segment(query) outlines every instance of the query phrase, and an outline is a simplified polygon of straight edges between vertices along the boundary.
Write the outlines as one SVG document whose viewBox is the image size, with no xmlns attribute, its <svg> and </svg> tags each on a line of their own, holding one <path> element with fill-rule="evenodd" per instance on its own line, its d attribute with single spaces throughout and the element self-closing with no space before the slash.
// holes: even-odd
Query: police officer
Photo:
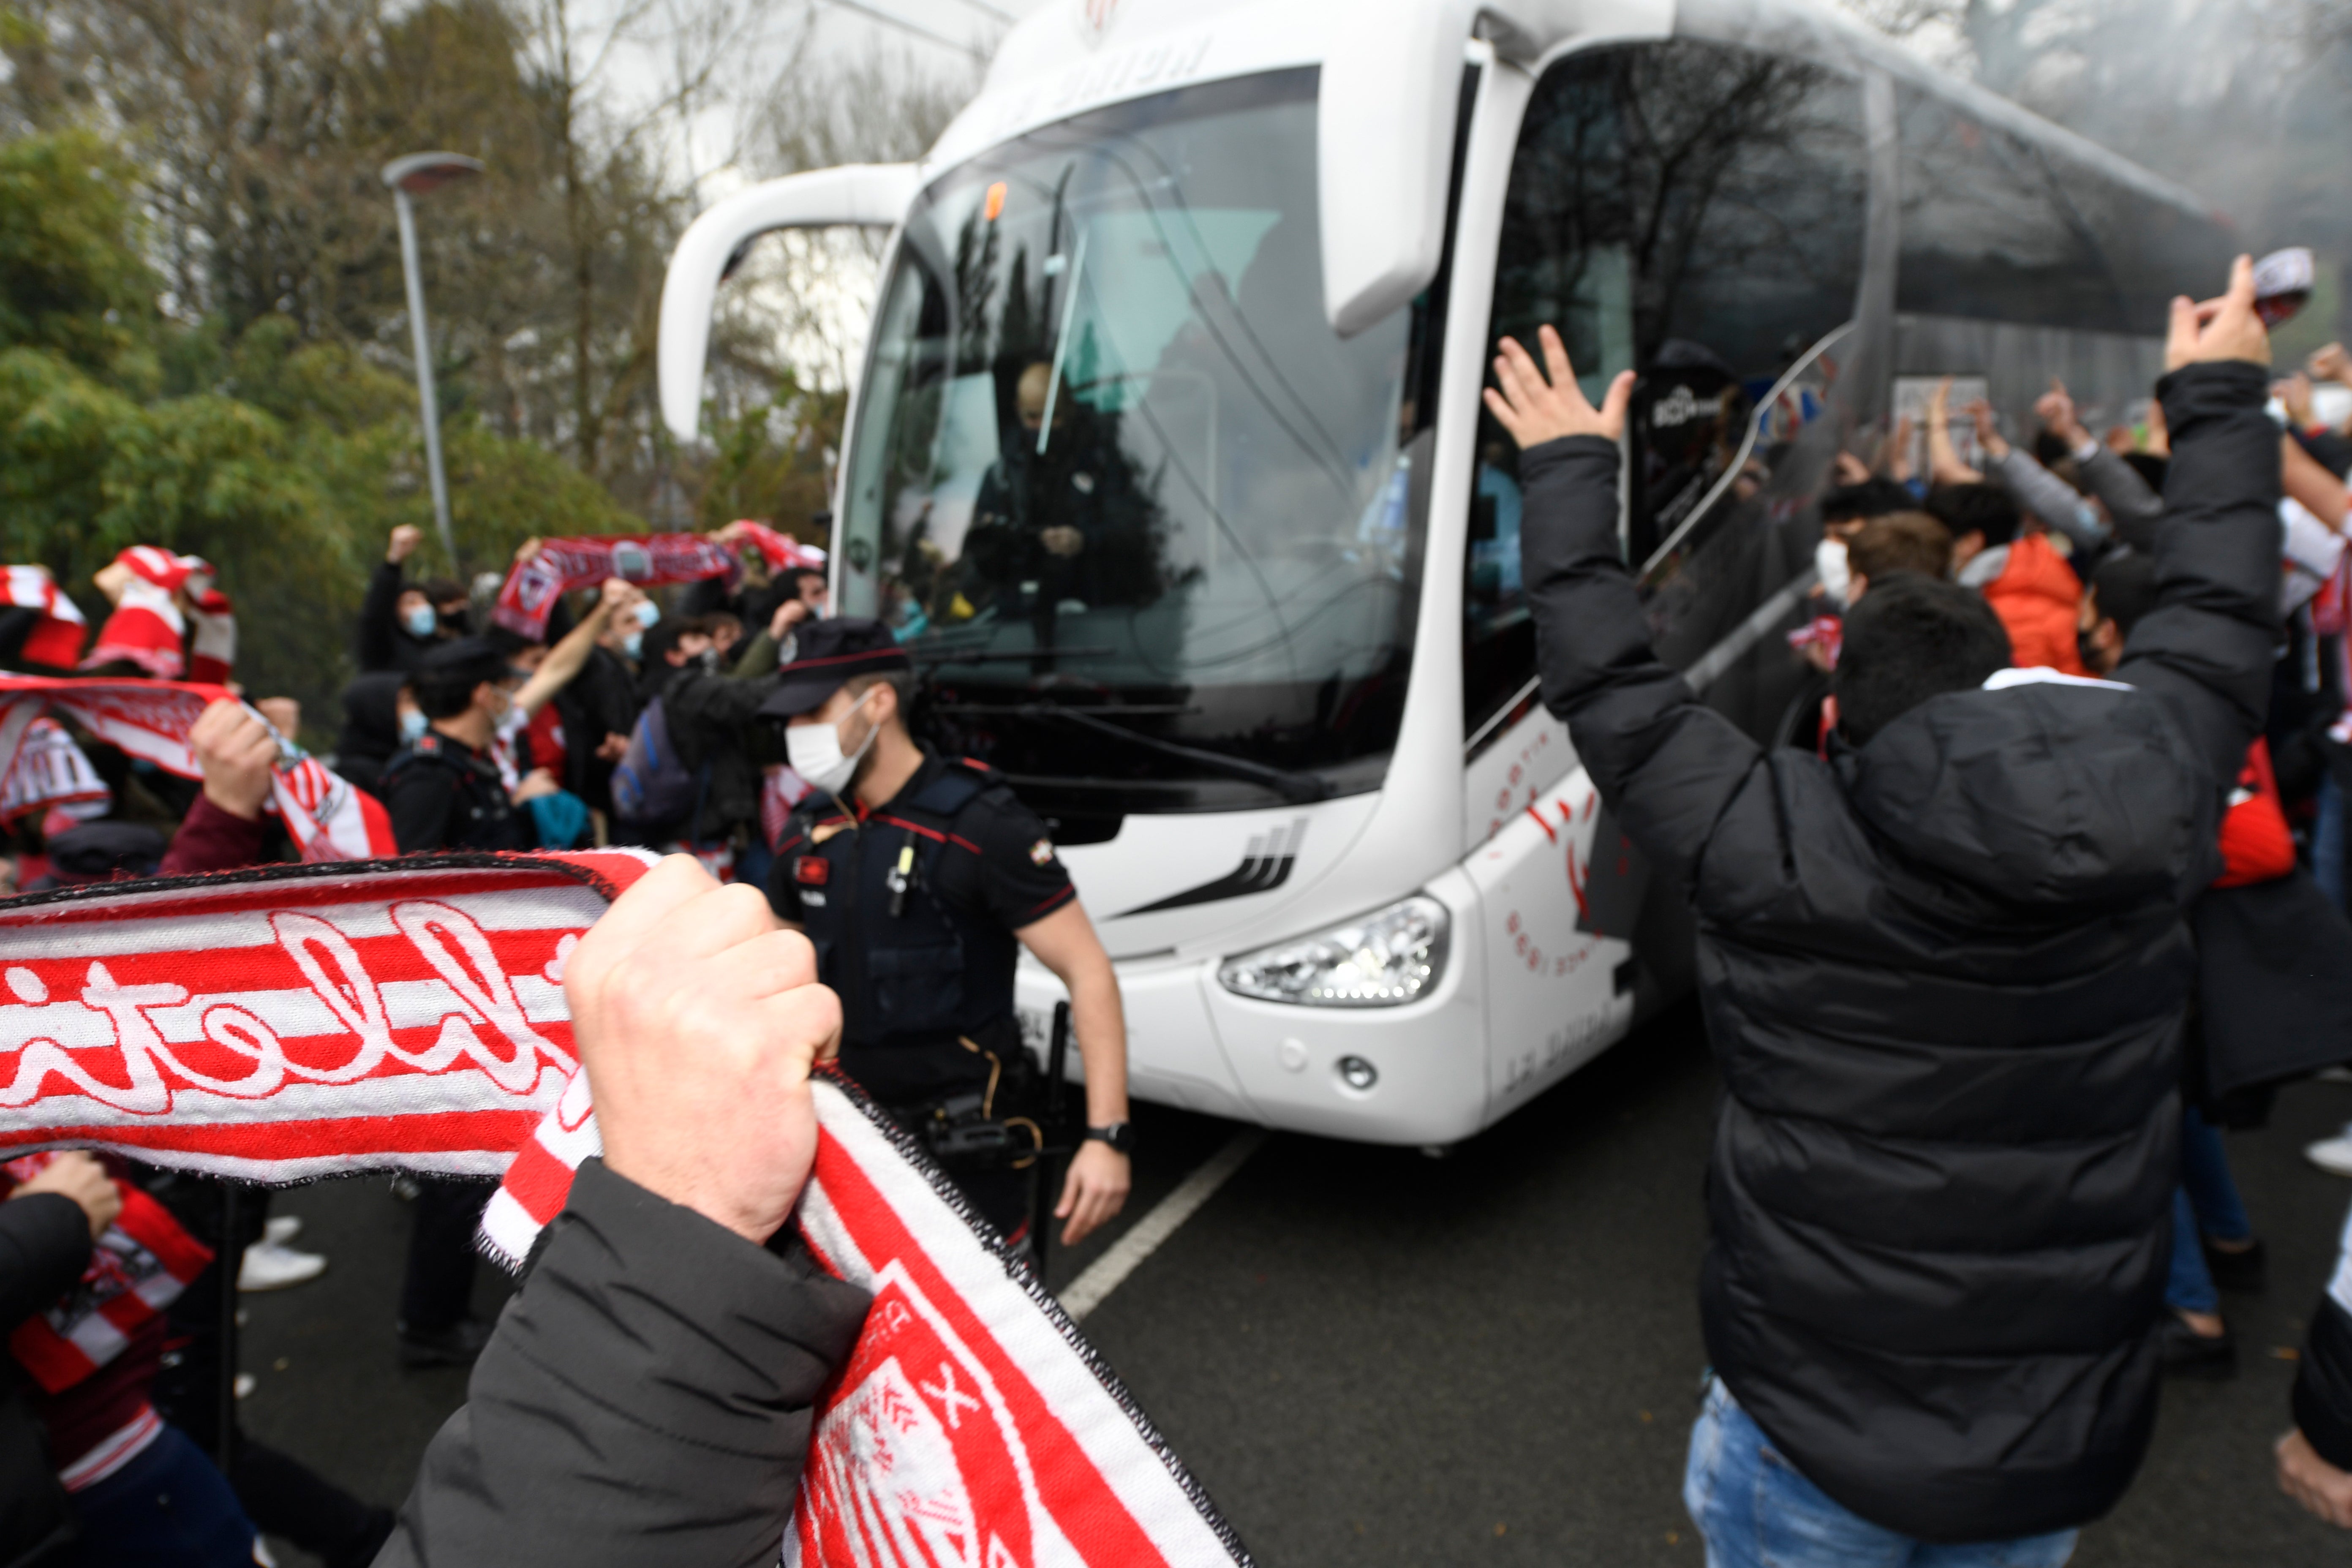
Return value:
<svg viewBox="0 0 2352 1568">
<path fill-rule="evenodd" d="M 536 838 L 520 801 L 558 787 L 541 773 L 510 794 L 488 749 L 525 675 L 495 643 L 478 637 L 448 640 L 425 653 L 409 683 L 428 728 L 385 765 L 380 790 L 403 855 L 446 850 L 514 850 L 532 847 Z M 492 1187 L 478 1182 L 426 1178 L 419 1180 L 398 1323 L 399 1356 L 404 1367 L 468 1364 L 488 1341 L 492 1325 L 469 1311 L 475 1265 L 474 1231 Z"/>
<path fill-rule="evenodd" d="M 1065 983 L 1085 1073 L 1087 1130 L 1055 1208 L 1066 1244 L 1078 1240 L 1119 1212 L 1130 1184 L 1124 1019 L 1116 975 L 1040 821 L 988 767 L 941 758 L 913 740 L 904 721 L 913 666 L 882 622 L 845 617 L 809 624 L 759 714 L 783 722 L 791 764 L 814 788 L 787 827 L 768 882 L 772 909 L 813 939 L 823 981 L 840 995 L 844 1017 L 840 1065 L 901 1122 L 932 1130 L 1001 1095 L 1029 1063 L 1013 1010 L 1018 942 Z M 943 1161 L 974 1205 L 1016 1246 L 1026 1240 L 1028 1174 L 1007 1165 Z M 987 1114 L 1001 1120 L 1013 1108 L 987 1103 Z"/>
</svg>

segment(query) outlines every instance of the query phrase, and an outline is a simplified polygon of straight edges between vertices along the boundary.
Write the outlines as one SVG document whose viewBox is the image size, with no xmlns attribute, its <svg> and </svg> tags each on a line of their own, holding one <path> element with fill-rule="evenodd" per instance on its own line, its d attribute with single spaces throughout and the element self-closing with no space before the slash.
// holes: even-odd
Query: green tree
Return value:
<svg viewBox="0 0 2352 1568">
<path fill-rule="evenodd" d="M 0 319 L 0 556 L 49 566 L 95 618 L 104 614 L 89 578 L 123 546 L 146 542 L 206 557 L 239 608 L 239 678 L 257 693 L 297 696 L 316 741 L 331 733 L 337 695 L 349 678 L 348 637 L 367 572 L 394 525 L 431 521 L 411 390 L 349 343 L 306 342 L 291 317 L 262 316 L 234 334 L 216 321 L 191 328 L 166 321 L 152 304 L 159 283 L 142 259 L 137 213 L 121 197 L 121 155 L 87 132 L 67 131 L 0 142 L 0 288 L 26 284 Z M 542 447 L 500 436 L 466 411 L 447 427 L 447 456 L 459 528 L 499 564 L 528 535 L 625 531 L 636 523 L 604 488 Z"/>
</svg>

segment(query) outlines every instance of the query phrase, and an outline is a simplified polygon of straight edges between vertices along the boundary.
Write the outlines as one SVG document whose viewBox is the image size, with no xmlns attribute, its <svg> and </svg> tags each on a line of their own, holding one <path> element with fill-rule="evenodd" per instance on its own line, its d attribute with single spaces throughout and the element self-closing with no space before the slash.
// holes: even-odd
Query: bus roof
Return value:
<svg viewBox="0 0 2352 1568">
<path fill-rule="evenodd" d="M 1534 69 L 1564 52 L 1598 42 L 1687 36 L 1754 47 L 1854 70 L 1874 68 L 2145 195 L 2211 222 L 2214 213 L 2187 189 L 1986 90 L 1946 74 L 1892 42 L 1809 0 L 1055 0 L 1012 29 L 993 59 L 982 92 L 953 121 L 924 162 L 923 175 L 943 171 L 1006 139 L 1086 110 L 1190 84 L 1302 66 L 1321 67 L 1327 300 L 1335 326 L 1350 332 L 1400 305 L 1433 276 L 1442 240 L 1462 50 L 1481 37 L 1502 57 Z"/>
</svg>

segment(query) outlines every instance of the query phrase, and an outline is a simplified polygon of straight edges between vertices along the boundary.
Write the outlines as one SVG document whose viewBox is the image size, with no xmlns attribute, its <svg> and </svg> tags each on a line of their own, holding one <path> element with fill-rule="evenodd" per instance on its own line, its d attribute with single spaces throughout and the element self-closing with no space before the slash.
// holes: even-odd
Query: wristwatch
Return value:
<svg viewBox="0 0 2352 1568">
<path fill-rule="evenodd" d="M 1086 1140 L 1102 1142 L 1122 1155 L 1132 1155 L 1136 1140 L 1131 1122 L 1121 1121 L 1100 1126 L 1087 1126 L 1084 1135 Z"/>
</svg>

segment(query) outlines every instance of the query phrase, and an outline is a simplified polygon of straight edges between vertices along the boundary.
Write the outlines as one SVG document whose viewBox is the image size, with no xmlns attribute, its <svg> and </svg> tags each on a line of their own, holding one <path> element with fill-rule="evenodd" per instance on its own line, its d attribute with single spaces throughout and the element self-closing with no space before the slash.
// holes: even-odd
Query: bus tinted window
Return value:
<svg viewBox="0 0 2352 1568">
<path fill-rule="evenodd" d="M 940 750 L 989 761 L 1055 817 L 1103 820 L 1130 810 L 1232 809 L 1380 787 L 1402 717 L 1415 626 L 1428 447 L 1410 388 L 1416 311 L 1406 310 L 1342 340 L 1324 316 L 1315 185 L 1316 72 L 1308 68 L 1182 89 L 1031 131 L 940 176 L 913 205 L 880 310 L 845 482 L 840 595 L 845 612 L 887 618 L 928 679 L 919 721 Z"/>
<path fill-rule="evenodd" d="M 1898 310 L 2107 332 L 2147 332 L 2164 313 L 2136 307 L 2110 260 L 2103 235 L 2130 232 L 2130 215 L 2112 210 L 2119 192 L 2053 153 L 1973 118 L 1964 108 L 1905 87 L 1897 94 L 1902 160 L 1902 237 Z"/>
<path fill-rule="evenodd" d="M 1572 55 L 1546 72 L 1526 110 L 1506 200 L 1489 342 L 1508 333 L 1532 347 L 1538 325 L 1558 325 L 1589 395 L 1598 398 L 1612 374 L 1630 366 L 1644 373 L 1638 404 L 1629 545 L 1637 563 L 1714 493 L 1754 417 L 1762 420 L 1752 461 L 1759 471 L 1820 404 L 1837 361 L 1826 355 L 1759 414 L 1758 404 L 1809 349 L 1851 317 L 1859 289 L 1868 179 L 1858 84 L 1820 66 L 1696 40 L 1683 39 Z M 1534 671 L 1533 639 L 1518 564 L 1517 457 L 1506 434 L 1483 414 L 1465 599 L 1465 721 L 1474 735 L 1525 689 Z M 1740 498 L 1718 496 L 1683 548 L 1696 555 Z"/>
</svg>

